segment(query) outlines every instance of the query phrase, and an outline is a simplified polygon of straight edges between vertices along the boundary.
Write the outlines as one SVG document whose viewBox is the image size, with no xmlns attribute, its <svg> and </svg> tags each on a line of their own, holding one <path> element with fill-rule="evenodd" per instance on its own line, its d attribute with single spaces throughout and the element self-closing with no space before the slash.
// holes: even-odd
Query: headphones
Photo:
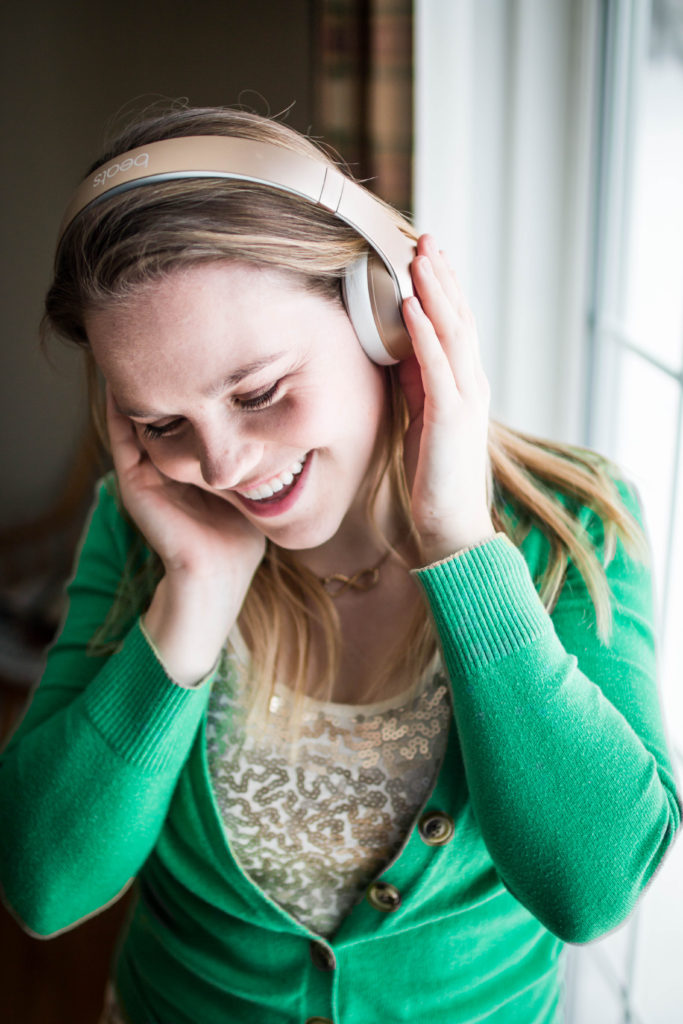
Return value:
<svg viewBox="0 0 683 1024">
<path fill-rule="evenodd" d="M 328 210 L 355 230 L 370 244 L 371 250 L 348 267 L 342 283 L 344 305 L 363 349 L 374 362 L 385 365 L 393 364 L 410 355 L 413 346 L 402 317 L 402 301 L 414 294 L 409 267 L 415 252 L 414 243 L 399 228 L 382 205 L 368 192 L 331 165 L 270 143 L 224 136 L 189 136 L 159 141 L 124 153 L 98 168 L 83 181 L 70 202 L 59 231 L 60 242 L 69 224 L 86 208 L 105 198 L 134 188 L 171 180 L 197 178 L 224 178 L 258 183 L 305 199 Z"/>
</svg>

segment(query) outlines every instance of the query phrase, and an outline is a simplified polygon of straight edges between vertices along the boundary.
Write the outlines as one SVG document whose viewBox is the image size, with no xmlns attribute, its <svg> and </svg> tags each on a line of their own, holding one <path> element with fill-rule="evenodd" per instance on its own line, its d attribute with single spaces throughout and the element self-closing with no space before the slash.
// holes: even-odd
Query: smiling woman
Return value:
<svg viewBox="0 0 683 1024">
<path fill-rule="evenodd" d="M 305 554 L 336 535 L 350 565 L 363 560 L 364 551 L 354 552 L 364 518 L 364 482 L 369 476 L 376 438 L 385 415 L 384 371 L 364 354 L 340 300 L 307 291 L 295 275 L 231 261 L 205 264 L 177 271 L 128 299 L 123 309 L 91 311 L 84 320 L 93 356 L 107 380 L 116 406 L 127 409 L 140 443 L 154 466 L 171 480 L 196 486 L 233 504 L 273 542 L 286 549 L 300 549 L 302 563 L 323 558 Z M 392 522 L 378 524 L 385 534 L 393 533 Z"/>
<path fill-rule="evenodd" d="M 138 899 L 120 943 L 103 1022 L 194 1024 L 198 1021 L 364 1024 L 369 1020 L 548 1024 L 562 1020 L 562 943 L 587 941 L 623 922 L 656 870 L 680 823 L 680 808 L 658 704 L 649 552 L 637 493 L 615 466 L 596 453 L 525 436 L 492 421 L 475 320 L 439 245 L 340 172 L 312 143 L 279 123 L 234 110 L 184 110 L 135 125 L 94 165 L 65 217 L 46 309 L 47 326 L 83 347 L 90 365 L 95 411 L 106 429 L 116 470 L 101 482 L 69 592 L 69 611 L 31 705 L 0 766 L 0 866 L 6 901 L 26 929 L 46 937 L 105 907 L 135 876 Z"/>
</svg>

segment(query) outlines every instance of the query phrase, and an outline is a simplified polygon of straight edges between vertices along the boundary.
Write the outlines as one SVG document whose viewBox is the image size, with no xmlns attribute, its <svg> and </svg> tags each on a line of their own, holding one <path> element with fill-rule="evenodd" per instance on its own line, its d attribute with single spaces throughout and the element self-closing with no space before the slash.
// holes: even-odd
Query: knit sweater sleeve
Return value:
<svg viewBox="0 0 683 1024">
<path fill-rule="evenodd" d="M 139 618 L 131 622 L 113 655 L 98 657 L 88 653 L 88 642 L 106 617 L 117 592 L 131 533 L 119 514 L 110 488 L 103 482 L 82 543 L 76 571 L 68 587 L 68 611 L 59 634 L 48 655 L 44 675 L 21 722 L 0 759 L 0 878 L 6 903 L 26 929 L 44 938 L 72 926 L 113 900 L 138 871 L 154 845 L 209 696 L 209 685 L 183 689 L 168 677 L 140 627 Z"/>
<path fill-rule="evenodd" d="M 502 533 L 484 543 L 416 573 L 434 616 L 452 686 L 454 711 L 472 806 L 495 866 L 505 887 L 551 931 L 568 942 L 588 942 L 615 927 L 627 917 L 673 840 L 682 815 L 658 700 L 652 585 L 649 567 L 630 559 L 619 539 L 615 556 L 605 570 L 611 591 L 613 631 L 607 646 L 598 637 L 593 605 L 581 574 L 570 561 L 564 586 L 551 616 L 538 596 L 524 553 Z M 587 508 L 580 514 L 603 562 L 604 536 L 601 519 Z M 636 493 L 623 481 L 615 481 L 625 505 L 642 524 L 642 513 Z"/>
</svg>

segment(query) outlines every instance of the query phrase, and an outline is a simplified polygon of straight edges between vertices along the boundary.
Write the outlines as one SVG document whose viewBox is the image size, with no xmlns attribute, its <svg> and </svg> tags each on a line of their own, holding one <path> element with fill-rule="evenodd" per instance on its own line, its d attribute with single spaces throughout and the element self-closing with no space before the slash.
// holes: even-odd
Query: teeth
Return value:
<svg viewBox="0 0 683 1024">
<path fill-rule="evenodd" d="M 244 492 L 239 492 L 245 497 L 252 500 L 260 500 L 271 497 L 293 482 L 295 476 L 301 473 L 307 456 L 303 456 L 302 458 L 294 463 L 284 471 L 264 484 L 261 485 L 257 488 Z"/>
</svg>

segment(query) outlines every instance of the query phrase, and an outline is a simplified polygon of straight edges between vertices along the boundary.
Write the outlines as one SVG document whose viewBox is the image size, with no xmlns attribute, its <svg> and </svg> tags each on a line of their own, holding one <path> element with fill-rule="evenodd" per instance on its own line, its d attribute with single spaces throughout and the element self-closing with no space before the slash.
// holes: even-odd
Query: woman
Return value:
<svg viewBox="0 0 683 1024">
<path fill-rule="evenodd" d="M 657 700 L 651 582 L 638 495 L 614 465 L 595 453 L 530 438 L 488 420 L 489 386 L 481 366 L 474 320 L 443 254 L 426 234 L 408 257 L 415 295 L 401 288 L 403 359 L 373 350 L 355 306 L 352 272 L 369 253 L 366 238 L 334 212 L 351 190 L 314 145 L 281 124 L 232 110 L 186 110 L 134 125 L 94 167 L 87 186 L 110 189 L 95 202 L 79 197 L 65 219 L 47 306 L 47 325 L 85 348 L 96 393 L 100 373 L 115 472 L 101 483 L 69 592 L 69 611 L 33 702 L 6 751 L 0 773 L 3 822 L 1 865 L 6 900 L 25 928 L 53 936 L 107 905 L 135 878 L 138 895 L 118 951 L 104 1020 L 162 1024 L 241 1022 L 493 1021 L 538 1024 L 562 1019 L 562 944 L 588 942 L 624 921 L 673 841 L 681 810 Z M 201 177 L 186 169 L 146 179 L 150 147 L 162 140 L 200 136 L 256 140 L 276 163 L 290 153 L 325 164 L 324 205 L 247 177 Z M 402 217 L 372 201 L 385 233 L 416 239 Z"/>
</svg>

